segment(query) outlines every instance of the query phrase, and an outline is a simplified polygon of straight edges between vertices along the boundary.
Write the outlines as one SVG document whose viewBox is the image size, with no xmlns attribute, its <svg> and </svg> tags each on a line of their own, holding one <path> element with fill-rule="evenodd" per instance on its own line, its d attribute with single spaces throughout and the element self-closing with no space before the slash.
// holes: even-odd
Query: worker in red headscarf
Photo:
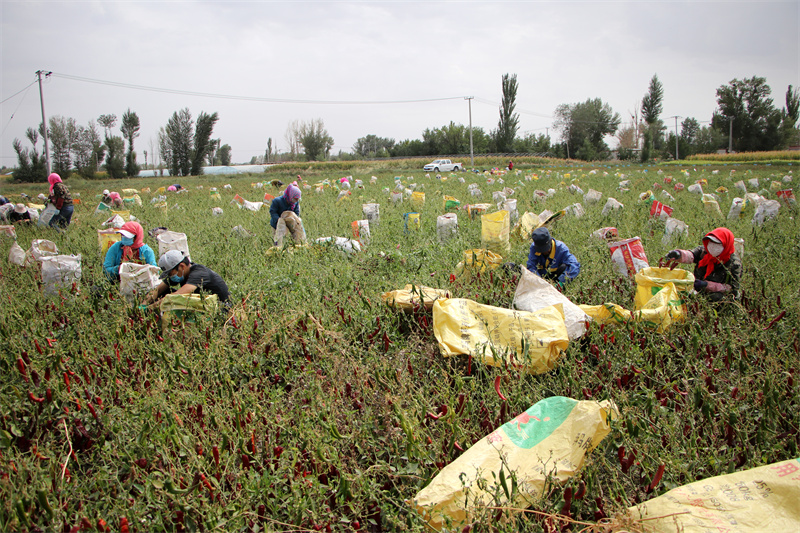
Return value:
<svg viewBox="0 0 800 533">
<path fill-rule="evenodd" d="M 153 250 L 144 241 L 144 232 L 142 226 L 137 222 L 131 221 L 122 225 L 117 232 L 121 235 L 121 239 L 110 246 L 106 254 L 103 267 L 107 277 L 112 281 L 120 281 L 119 270 L 121 263 L 126 262 L 158 266 Z"/>
<path fill-rule="evenodd" d="M 740 290 L 740 280 L 742 273 L 742 265 L 741 260 L 735 252 L 733 232 L 722 226 L 709 232 L 702 238 L 702 245 L 690 250 L 672 250 L 665 255 L 668 260 L 683 263 L 695 263 L 694 274 L 695 278 L 694 289 L 707 297 L 712 301 L 719 301 L 726 297 L 738 298 Z"/>
</svg>

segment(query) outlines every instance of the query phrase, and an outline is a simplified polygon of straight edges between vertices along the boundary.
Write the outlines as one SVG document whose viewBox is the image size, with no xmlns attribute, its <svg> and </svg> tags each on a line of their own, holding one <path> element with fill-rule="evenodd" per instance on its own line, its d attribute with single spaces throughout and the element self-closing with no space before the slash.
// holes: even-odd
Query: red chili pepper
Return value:
<svg viewBox="0 0 800 533">
<path fill-rule="evenodd" d="M 782 311 L 779 315 L 770 322 L 764 329 L 764 330 L 768 330 L 772 328 L 773 326 L 785 316 L 786 312 L 787 311 Z"/>
<path fill-rule="evenodd" d="M 219 455 L 219 451 L 217 446 L 213 446 L 212 448 L 212 452 L 216 466 L 219 467 L 219 461 L 220 463 Z"/>
<path fill-rule="evenodd" d="M 659 466 L 655 475 L 652 480 L 647 489 L 647 493 L 652 492 L 659 483 L 663 475 L 665 468 L 665 466 L 662 462 Z"/>
<path fill-rule="evenodd" d="M 43 352 L 39 344 L 37 339 L 34 339 L 34 340 L 35 347 L 37 351 L 41 356 L 43 353 Z"/>
<path fill-rule="evenodd" d="M 496 392 L 500 398 L 501 400 L 506 401 L 507 399 L 501 392 L 500 390 L 501 376 L 497 376 L 495 379 L 494 386 Z"/>
<path fill-rule="evenodd" d="M 49 387 L 46 391 L 46 398 L 48 403 L 51 403 L 52 401 L 52 389 L 50 388 Z"/>
<path fill-rule="evenodd" d="M 129 533 L 129 526 L 127 518 L 123 516 L 124 517 L 120 517 L 120 533 Z"/>
<path fill-rule="evenodd" d="M 44 402 L 45 398 L 36 397 L 33 392 L 29 391 L 28 396 L 30 400 L 36 403 L 40 403 Z"/>
<path fill-rule="evenodd" d="M 384 332 L 383 339 L 384 347 L 384 351 L 387 352 L 388 352 L 389 346 L 391 343 L 391 342 L 386 332 Z"/>
<path fill-rule="evenodd" d="M 26 383 L 29 381 L 27 374 L 25 363 L 22 358 L 18 358 L 17 361 L 17 367 L 23 378 Z"/>
<path fill-rule="evenodd" d="M 71 392 L 70 381 L 69 374 L 66 372 L 63 373 L 64 382 L 67 388 L 68 393 Z"/>
<path fill-rule="evenodd" d="M 56 341 L 56 339 L 54 339 L 46 338 L 47 343 L 50 348 L 53 348 L 53 346 Z"/>
</svg>

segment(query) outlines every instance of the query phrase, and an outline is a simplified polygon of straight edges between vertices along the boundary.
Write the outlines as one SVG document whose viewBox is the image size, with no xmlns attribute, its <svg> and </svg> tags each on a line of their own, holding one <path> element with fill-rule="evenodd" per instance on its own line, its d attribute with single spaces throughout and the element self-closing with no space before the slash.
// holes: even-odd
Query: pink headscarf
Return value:
<svg viewBox="0 0 800 533">
<path fill-rule="evenodd" d="M 48 177 L 48 181 L 50 185 L 50 193 L 52 196 L 54 185 L 57 183 L 61 183 L 62 181 L 61 177 L 56 173 L 51 173 Z"/>
<path fill-rule="evenodd" d="M 293 184 L 288 185 L 283 195 L 284 198 L 288 203 L 291 207 L 295 204 L 300 200 L 301 196 L 301 192 L 299 188 L 293 183 Z"/>
<path fill-rule="evenodd" d="M 109 195 L 108 195 L 111 200 L 121 199 L 121 197 L 119 193 L 117 192 L 110 192 Z"/>
<path fill-rule="evenodd" d="M 143 237 L 143 227 L 137 222 L 133 221 L 129 221 L 124 224 L 119 229 L 124 230 L 134 234 L 134 242 L 131 248 L 140 248 L 144 244 Z"/>
</svg>

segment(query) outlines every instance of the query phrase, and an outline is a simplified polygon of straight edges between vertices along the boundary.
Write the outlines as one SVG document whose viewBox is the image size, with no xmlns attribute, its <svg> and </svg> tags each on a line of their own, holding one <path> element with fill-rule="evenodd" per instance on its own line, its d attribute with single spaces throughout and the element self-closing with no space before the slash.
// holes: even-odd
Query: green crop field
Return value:
<svg viewBox="0 0 800 533">
<path fill-rule="evenodd" d="M 800 333 L 800 225 L 795 207 L 783 204 L 776 219 L 753 225 L 751 211 L 732 221 L 726 218 L 739 180 L 759 180 L 747 189 L 774 200 L 776 188 L 792 188 L 796 166 L 786 163 L 631 166 L 592 165 L 563 167 L 521 160 L 515 173 L 495 176 L 465 172 L 438 179 L 415 168 L 308 165 L 280 168 L 262 175 L 65 182 L 81 199 L 66 233 L 44 228 L 17 228 L 17 241 L 26 251 L 34 239 L 52 239 L 60 253 L 82 255 L 82 279 L 75 289 L 45 297 L 40 272 L 8 263 L 12 239 L 0 236 L 0 372 L 0 531 L 365 531 L 426 531 L 428 527 L 409 502 L 439 471 L 471 446 L 542 399 L 554 396 L 615 402 L 620 416 L 577 474 L 562 484 L 551 482 L 527 512 L 504 509 L 501 500 L 474 511 L 471 531 L 554 531 L 552 523 L 533 511 L 592 524 L 685 483 L 798 457 L 800 441 Z M 442 357 L 434 333 L 431 312 L 404 313 L 382 303 L 381 294 L 409 283 L 450 290 L 454 297 L 510 308 L 518 277 L 501 269 L 472 276 L 451 276 L 467 250 L 481 248 L 481 221 L 458 209 L 458 235 L 441 245 L 436 236 L 436 217 L 444 213 L 443 195 L 496 207 L 491 194 L 509 187 L 519 213 L 560 210 L 584 202 L 584 217 L 565 216 L 549 226 L 554 237 L 565 242 L 581 262 L 582 274 L 562 291 L 575 304 L 615 303 L 632 310 L 635 283 L 613 273 L 607 243 L 589 235 L 600 227 L 615 226 L 621 239 L 639 236 L 652 266 L 672 248 L 693 248 L 709 230 L 723 225 L 745 241 L 743 295 L 737 302 L 714 305 L 695 295 L 686 296 L 687 320 L 660 333 L 638 324 L 591 326 L 582 338 L 571 343 L 553 371 L 533 376 L 511 366 L 489 367 L 467 357 Z M 192 260 L 212 268 L 227 281 L 235 304 L 233 315 L 162 327 L 157 315 L 128 304 L 104 279 L 97 233 L 107 216 L 94 213 L 95 195 L 105 188 L 152 188 L 131 211 L 147 231 L 159 226 L 187 234 Z M 351 237 L 351 222 L 363 219 L 362 203 L 380 203 L 380 221 L 363 252 L 348 255 L 323 245 L 273 252 L 267 205 L 257 213 L 230 204 L 236 194 L 250 202 L 261 201 L 275 178 L 287 183 L 300 173 L 304 181 L 301 214 L 309 240 L 330 236 Z M 664 244 L 664 222 L 649 218 L 648 190 L 690 227 L 686 235 Z M 705 210 L 699 195 L 673 187 L 703 179 L 718 196 L 721 216 Z M 336 187 L 313 187 L 326 178 L 332 185 L 349 173 L 365 185 L 339 201 Z M 46 185 L 2 183 L 2 194 L 13 200 L 47 191 Z M 388 199 L 398 182 L 426 195 L 423 206 Z M 167 194 L 167 209 L 149 205 L 157 187 L 180 182 L 188 192 Z M 531 241 L 512 237 L 509 261 L 525 265 Z M 588 204 L 568 187 L 602 192 L 599 203 Z M 420 230 L 405 231 L 404 213 L 420 212 Z M 625 206 L 603 217 L 606 198 L 614 197 Z M 534 191 L 552 189 L 554 195 L 538 202 Z M 472 183 L 483 192 L 479 199 L 467 192 Z M 231 232 L 236 225 L 251 231 L 252 237 Z M 212 200 L 209 188 L 218 187 L 222 200 Z M 156 240 L 144 239 L 157 252 Z"/>
</svg>

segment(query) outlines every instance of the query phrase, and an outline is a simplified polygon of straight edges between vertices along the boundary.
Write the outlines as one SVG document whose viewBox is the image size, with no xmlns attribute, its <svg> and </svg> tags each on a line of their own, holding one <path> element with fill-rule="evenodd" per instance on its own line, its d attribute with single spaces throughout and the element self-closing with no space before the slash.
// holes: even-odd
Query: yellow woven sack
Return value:
<svg viewBox="0 0 800 533">
<path fill-rule="evenodd" d="M 641 322 L 646 326 L 655 328 L 660 332 L 667 330 L 672 323 L 685 321 L 686 311 L 682 301 L 679 296 L 674 283 L 668 283 L 639 310 L 634 311 L 633 315 L 635 320 Z"/>
<path fill-rule="evenodd" d="M 411 202 L 414 207 L 421 208 L 425 203 L 425 193 L 416 191 L 411 194 Z"/>
<path fill-rule="evenodd" d="M 636 282 L 636 290 L 634 302 L 634 309 L 638 310 L 644 307 L 650 300 L 654 296 L 669 283 L 673 283 L 678 292 L 692 290 L 695 279 L 693 274 L 686 270 L 678 268 L 671 270 L 669 268 L 657 267 L 645 267 L 637 272 L 634 277 Z"/>
<path fill-rule="evenodd" d="M 475 272 L 483 273 L 487 270 L 494 270 L 503 264 L 503 257 L 491 251 L 482 249 L 473 249 L 464 251 L 464 260 L 458 263 L 456 267 L 456 272 L 459 276 L 463 274 L 470 276 Z"/>
<path fill-rule="evenodd" d="M 546 372 L 554 368 L 558 360 L 564 355 L 569 343 L 562 305 L 558 304 L 540 309 L 534 312 L 520 311 L 480 304 L 472 300 L 451 298 L 436 301 L 433 306 L 433 316 L 434 334 L 444 357 L 459 355 L 472 355 L 476 360 L 491 366 L 513 365 L 533 374 Z"/>
<path fill-rule="evenodd" d="M 415 496 L 411 503 L 434 530 L 460 531 L 464 525 L 479 519 L 482 508 L 494 506 L 524 509 L 534 504 L 554 481 L 565 482 L 583 466 L 586 457 L 610 432 L 610 421 L 620 417 L 615 405 L 608 401 L 578 401 L 567 397 L 553 396 L 540 401 L 475 444 L 457 459 L 443 468 L 433 480 Z M 512 478 L 516 483 L 517 490 L 512 492 Z M 484 513 L 493 513 L 497 511 L 484 509 Z"/>
<path fill-rule="evenodd" d="M 165 194 L 166 191 L 166 187 L 162 186 L 163 187 L 159 187 L 156 191 L 157 194 L 162 195 L 160 194 Z"/>
<path fill-rule="evenodd" d="M 160 308 L 163 327 L 167 327 L 175 321 L 195 322 L 198 316 L 204 316 L 209 317 L 216 313 L 219 306 L 219 300 L 217 295 L 209 295 L 204 297 L 196 293 L 189 294 L 168 294 L 163 297 L 160 304 Z"/>
<path fill-rule="evenodd" d="M 113 217 L 113 215 L 118 215 L 124 219 L 125 221 L 129 220 L 130 215 L 130 211 L 128 210 L 112 210 L 111 212 Z"/>
<path fill-rule="evenodd" d="M 132 188 L 124 188 L 126 189 L 122 189 L 122 193 L 127 196 L 132 196 L 138 194 L 139 190 Z"/>
<path fill-rule="evenodd" d="M 509 256 L 511 247 L 509 239 L 510 229 L 510 216 L 508 211 L 501 210 L 494 213 L 481 216 L 482 227 L 481 232 L 481 244 L 482 248 L 487 249 L 502 256 Z"/>
<path fill-rule="evenodd" d="M 675 488 L 660 496 L 630 508 L 630 515 L 635 520 L 646 520 L 646 531 L 654 533 L 671 533 L 678 531 L 685 533 L 770 531 L 777 532 L 800 531 L 800 459 L 792 459 L 731 474 L 709 478 Z"/>
<path fill-rule="evenodd" d="M 448 211 L 460 208 L 460 201 L 452 196 L 444 195 L 443 200 L 443 207 L 445 211 Z"/>
<path fill-rule="evenodd" d="M 111 245 L 120 240 L 121 240 L 121 235 L 115 227 L 111 229 L 97 229 L 98 236 L 98 240 L 100 248 L 101 254 L 104 257 Z"/>
<path fill-rule="evenodd" d="M 599 305 L 579 305 L 580 309 L 592 318 L 597 324 L 623 324 L 631 320 L 632 316 L 630 311 L 614 303 L 607 302 Z"/>
<path fill-rule="evenodd" d="M 441 298 L 450 298 L 452 294 L 448 291 L 419 285 L 406 284 L 404 288 L 383 293 L 381 297 L 384 303 L 392 307 L 395 307 L 404 311 L 412 311 L 418 309 L 423 306 L 427 309 L 431 309 L 435 301 Z"/>
<path fill-rule="evenodd" d="M 543 225 L 542 224 L 538 214 L 530 212 L 525 212 L 520 218 L 514 229 L 514 235 L 522 240 L 530 240 L 532 231 Z"/>
</svg>

